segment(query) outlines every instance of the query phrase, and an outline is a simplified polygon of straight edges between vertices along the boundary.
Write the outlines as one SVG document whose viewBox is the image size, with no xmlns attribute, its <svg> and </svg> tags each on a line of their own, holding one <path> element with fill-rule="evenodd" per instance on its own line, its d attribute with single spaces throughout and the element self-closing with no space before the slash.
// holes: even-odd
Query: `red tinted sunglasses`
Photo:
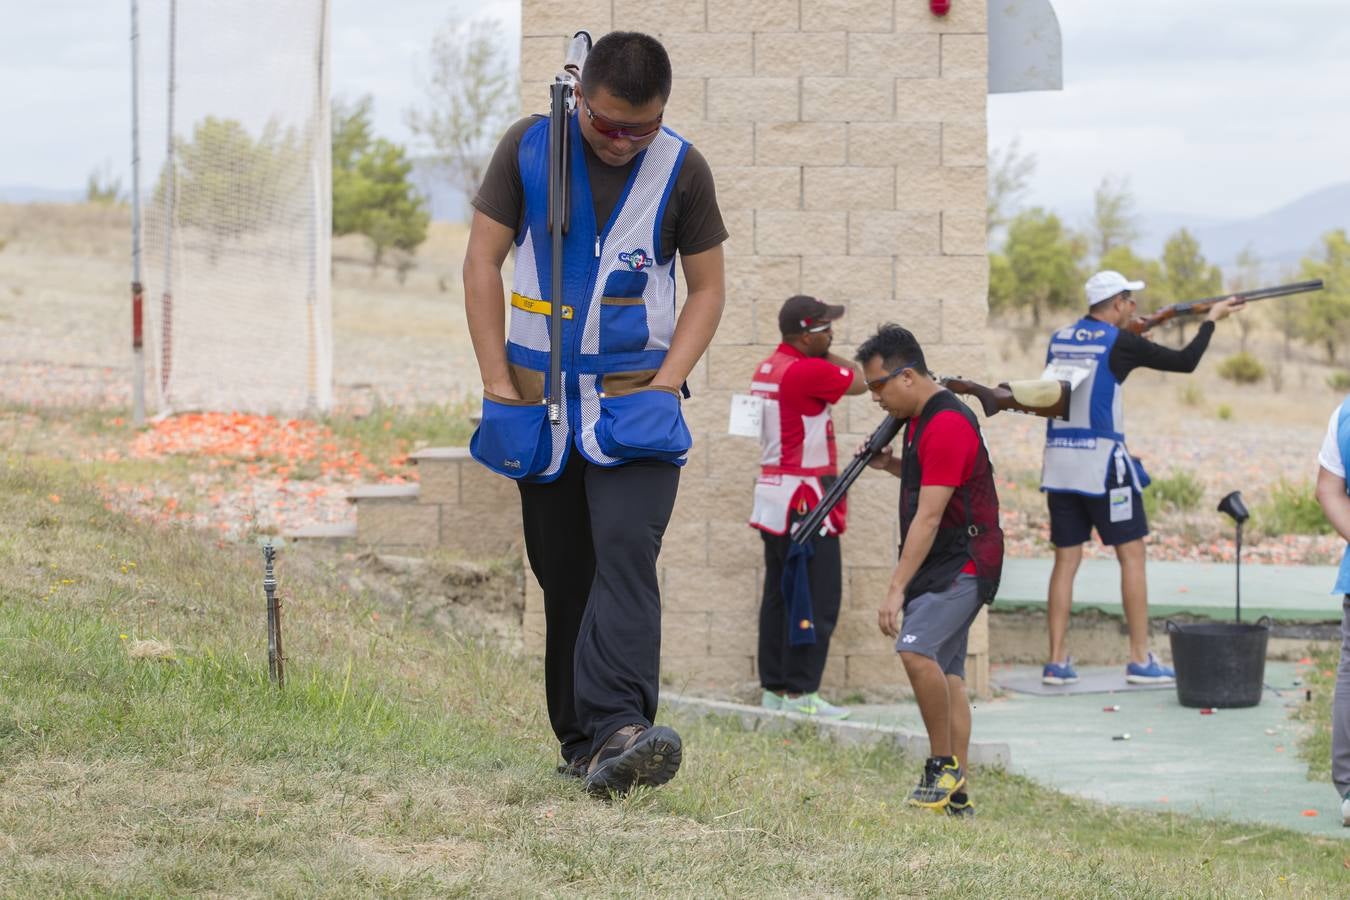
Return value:
<svg viewBox="0 0 1350 900">
<path fill-rule="evenodd" d="M 625 138 L 631 140 L 639 140 L 647 138 L 659 131 L 662 124 L 663 114 L 652 122 L 637 124 L 616 123 L 600 115 L 595 113 L 583 96 L 582 98 L 589 121 L 593 128 L 604 137 L 614 140 Z"/>
</svg>

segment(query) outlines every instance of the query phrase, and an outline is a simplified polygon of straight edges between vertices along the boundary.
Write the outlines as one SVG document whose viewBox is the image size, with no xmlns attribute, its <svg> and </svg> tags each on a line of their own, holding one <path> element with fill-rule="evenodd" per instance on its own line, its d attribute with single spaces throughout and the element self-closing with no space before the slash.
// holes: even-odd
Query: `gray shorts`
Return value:
<svg viewBox="0 0 1350 900">
<path fill-rule="evenodd" d="M 913 653 L 934 659 L 946 674 L 963 678 L 969 628 L 981 607 L 976 576 L 962 572 L 947 591 L 925 593 L 910 600 L 905 609 L 896 646 L 896 652 Z"/>
</svg>

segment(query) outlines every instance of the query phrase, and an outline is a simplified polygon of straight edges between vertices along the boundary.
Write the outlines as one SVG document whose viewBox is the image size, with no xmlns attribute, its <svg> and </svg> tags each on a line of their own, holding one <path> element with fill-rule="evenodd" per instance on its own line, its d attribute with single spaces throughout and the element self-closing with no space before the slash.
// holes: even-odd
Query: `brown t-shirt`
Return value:
<svg viewBox="0 0 1350 900">
<path fill-rule="evenodd" d="M 716 199 L 714 179 L 705 158 L 691 145 L 686 154 L 661 223 L 661 258 L 668 258 L 676 251 L 687 256 L 711 249 L 729 238 Z M 519 145 L 524 133 L 542 118 L 531 115 L 510 126 L 497 145 L 481 186 L 472 202 L 473 207 L 501 224 L 519 232 L 524 220 L 524 192 L 519 166 Z M 608 222 L 627 182 L 637 158 L 622 166 L 610 166 L 599 159 L 584 138 L 582 144 L 591 186 L 597 229 Z"/>
</svg>

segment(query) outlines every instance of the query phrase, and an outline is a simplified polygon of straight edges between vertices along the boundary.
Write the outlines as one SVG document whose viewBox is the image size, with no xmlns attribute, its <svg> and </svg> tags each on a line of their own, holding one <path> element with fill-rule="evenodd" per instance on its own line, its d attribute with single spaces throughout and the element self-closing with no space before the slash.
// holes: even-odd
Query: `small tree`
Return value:
<svg viewBox="0 0 1350 900">
<path fill-rule="evenodd" d="M 1250 243 L 1238 254 L 1233 271 L 1228 280 L 1228 289 L 1234 293 L 1255 289 L 1260 286 L 1261 274 L 1261 260 Z M 1249 314 L 1233 317 L 1239 332 L 1240 352 L 1246 353 L 1250 334 L 1256 323 L 1256 318 Z"/>
<path fill-rule="evenodd" d="M 991 234 L 997 229 L 1007 225 L 1027 188 L 1036 166 L 1035 156 L 1021 154 L 1019 139 L 1015 138 L 1001 149 L 996 149 L 988 155 L 987 233 Z"/>
<path fill-rule="evenodd" d="M 505 41 L 495 20 L 474 20 L 462 25 L 446 24 L 433 36 L 430 54 L 431 68 L 424 85 L 428 103 L 427 110 L 409 109 L 406 114 L 407 125 L 417 134 L 428 141 L 451 183 L 471 199 L 481 182 L 494 145 L 517 111 L 515 80 L 502 51 Z"/>
<path fill-rule="evenodd" d="M 1091 251 L 1099 262 L 1099 269 L 1111 268 L 1100 261 L 1115 248 L 1129 248 L 1138 235 L 1137 218 L 1134 211 L 1134 202 L 1127 177 L 1114 181 L 1109 177 L 1103 177 L 1094 194 L 1094 208 L 1089 232 L 1092 242 Z"/>
<path fill-rule="evenodd" d="M 1030 309 L 1034 326 L 1040 326 L 1042 311 L 1077 306 L 1082 297 L 1082 276 L 1081 263 L 1085 249 L 1082 239 L 1064 229 L 1058 217 L 1038 206 L 1019 214 L 1010 222 L 1004 251 L 1011 274 L 1012 298 L 1010 305 Z"/>
<path fill-rule="evenodd" d="M 1217 295 L 1222 289 L 1222 271 L 1216 266 L 1209 264 L 1201 253 L 1198 240 L 1186 229 L 1182 228 L 1166 241 L 1163 256 L 1164 275 L 1168 290 L 1174 302 L 1185 302 Z M 1186 340 L 1184 319 L 1177 318 L 1180 342 L 1184 344 Z"/>
<path fill-rule="evenodd" d="M 174 215 L 182 226 L 204 230 L 209 235 L 208 254 L 214 263 L 224 242 L 241 238 L 263 221 L 253 213 L 267 205 L 273 197 L 307 189 L 304 145 L 293 129 L 282 130 L 275 121 L 267 122 L 256 141 L 240 121 L 209 116 L 195 123 L 191 139 L 175 141 Z M 168 188 L 167 162 L 155 186 L 155 203 L 161 203 Z"/>
<path fill-rule="evenodd" d="M 1325 290 L 1309 295 L 1299 308 L 1298 323 L 1300 335 L 1308 341 L 1321 344 L 1326 351 L 1327 361 L 1334 364 L 1338 357 L 1338 347 L 1350 339 L 1350 242 L 1344 229 L 1337 229 L 1323 235 L 1322 258 L 1306 258 L 1302 260 L 1302 276 L 1307 279 L 1323 279 Z"/>
<path fill-rule="evenodd" d="M 372 243 L 372 268 L 377 269 L 389 249 L 394 248 L 411 253 L 425 240 L 429 218 L 422 199 L 409 179 L 412 167 L 403 147 L 382 138 L 373 138 L 370 119 L 373 103 L 369 96 L 354 101 L 334 100 L 332 115 L 333 235 L 362 234 Z"/>
<path fill-rule="evenodd" d="M 118 205 L 125 202 L 122 187 L 122 180 L 113 174 L 110 163 L 106 162 L 102 167 L 91 172 L 87 180 L 85 201 L 89 203 L 104 206 Z"/>
</svg>

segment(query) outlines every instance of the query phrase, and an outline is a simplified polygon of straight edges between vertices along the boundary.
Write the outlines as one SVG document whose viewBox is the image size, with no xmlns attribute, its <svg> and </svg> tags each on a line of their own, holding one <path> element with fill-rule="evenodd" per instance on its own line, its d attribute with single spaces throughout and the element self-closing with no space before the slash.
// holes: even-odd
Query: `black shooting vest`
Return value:
<svg viewBox="0 0 1350 900">
<path fill-rule="evenodd" d="M 998 522 L 998 502 L 990 459 L 975 415 L 949 391 L 943 390 L 931 397 L 917 418 L 907 422 L 903 444 L 899 514 L 902 546 L 918 508 L 922 474 L 918 450 L 919 442 L 929 422 L 940 412 L 951 410 L 963 416 L 975 431 L 979 447 L 971 478 L 956 488 L 943 513 L 931 549 L 907 587 L 905 603 L 924 593 L 947 591 L 968 562 L 974 560 L 981 602 L 988 604 L 993 602 L 1000 581 L 1003 555 L 1003 534 Z"/>
</svg>

